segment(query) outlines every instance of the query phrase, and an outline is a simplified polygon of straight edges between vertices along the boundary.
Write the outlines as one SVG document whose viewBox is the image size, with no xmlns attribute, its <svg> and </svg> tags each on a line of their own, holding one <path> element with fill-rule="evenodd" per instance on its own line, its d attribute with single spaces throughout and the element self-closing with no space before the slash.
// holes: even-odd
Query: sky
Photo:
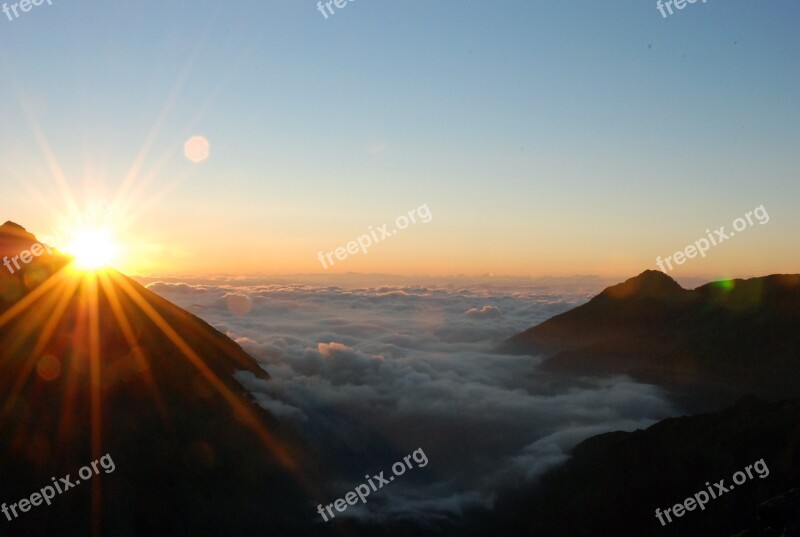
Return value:
<svg viewBox="0 0 800 537">
<path fill-rule="evenodd" d="M 800 4 L 789 0 L 713 0 L 691 4 L 664 19 L 653 1 L 491 2 L 353 1 L 326 18 L 312 0 L 273 1 L 71 2 L 52 0 L 13 17 L 0 14 L 0 179 L 3 216 L 42 236 L 82 217 L 90 206 L 106 199 L 114 210 L 100 223 L 112 228 L 121 250 L 116 266 L 133 274 L 203 274 L 386 273 L 404 275 L 633 276 L 700 239 L 759 207 L 770 216 L 671 271 L 675 277 L 737 277 L 799 271 L 800 253 L 796 247 L 800 122 Z M 184 143 L 197 135 L 209 143 L 208 157 L 196 163 L 187 157 Z M 431 217 L 396 230 L 396 218 L 423 207 Z M 348 243 L 371 234 L 371 247 L 346 253 Z M 396 234 L 377 240 L 382 225 Z"/>
</svg>

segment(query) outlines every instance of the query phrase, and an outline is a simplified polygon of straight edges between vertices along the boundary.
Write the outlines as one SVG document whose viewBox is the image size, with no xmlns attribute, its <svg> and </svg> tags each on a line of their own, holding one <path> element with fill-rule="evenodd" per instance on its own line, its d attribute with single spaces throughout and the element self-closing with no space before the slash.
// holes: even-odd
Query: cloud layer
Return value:
<svg viewBox="0 0 800 537">
<path fill-rule="evenodd" d="M 567 450 L 586 437 L 610 430 L 641 428 L 674 412 L 660 389 L 621 378 L 599 380 L 577 379 L 568 383 L 537 371 L 538 358 L 494 354 L 495 344 L 513 334 L 587 300 L 589 293 L 549 292 L 541 287 L 499 287 L 482 284 L 458 286 L 406 285 L 345 288 L 333 285 L 295 285 L 266 281 L 215 281 L 186 279 L 180 282 L 151 282 L 148 288 L 197 314 L 236 340 L 273 375 L 268 382 L 243 374 L 238 378 L 266 410 L 294 424 L 313 444 L 324 475 L 316 476 L 332 502 L 365 480 L 363 476 L 389 470 L 392 464 L 417 448 L 423 448 L 431 463 L 402 477 L 373 495 L 365 506 L 348 508 L 346 516 L 384 518 L 456 517 L 465 507 L 490 504 L 498 488 L 535 478 L 552 465 L 565 460 Z"/>
</svg>

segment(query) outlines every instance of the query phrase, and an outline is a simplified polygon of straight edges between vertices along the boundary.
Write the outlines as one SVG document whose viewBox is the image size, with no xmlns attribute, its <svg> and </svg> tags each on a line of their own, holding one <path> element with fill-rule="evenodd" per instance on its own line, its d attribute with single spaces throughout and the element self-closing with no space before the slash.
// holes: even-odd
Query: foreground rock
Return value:
<svg viewBox="0 0 800 537">
<path fill-rule="evenodd" d="M 796 531 L 799 505 L 796 492 L 787 494 L 800 477 L 800 460 L 798 456 L 798 424 L 800 420 L 800 401 L 770 402 L 748 398 L 721 412 L 664 420 L 643 431 L 609 433 L 590 438 L 577 446 L 568 462 L 550 473 L 537 485 L 507 491 L 499 498 L 494 516 L 475 523 L 484 527 L 472 535 L 492 535 L 493 529 L 502 528 L 505 533 L 534 536 L 567 535 L 575 537 L 634 535 L 642 537 L 668 535 L 692 537 L 743 535 L 781 535 L 781 531 Z M 707 502 L 703 509 L 694 508 L 661 524 L 656 516 L 656 509 L 665 510 L 708 488 L 706 481 L 718 493 L 715 483 L 721 480 L 728 491 Z M 762 459 L 768 472 L 751 470 L 752 477 L 732 488 L 734 474 Z"/>
</svg>

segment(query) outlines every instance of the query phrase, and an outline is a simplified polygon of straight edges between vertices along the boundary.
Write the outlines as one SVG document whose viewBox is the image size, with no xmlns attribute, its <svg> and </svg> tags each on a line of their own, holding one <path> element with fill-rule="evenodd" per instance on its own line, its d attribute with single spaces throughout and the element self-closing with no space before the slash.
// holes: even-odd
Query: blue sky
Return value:
<svg viewBox="0 0 800 537">
<path fill-rule="evenodd" d="M 121 202 L 121 215 L 141 206 L 118 239 L 130 245 L 131 270 L 270 273 L 322 271 L 314 257 L 426 202 L 435 218 L 333 268 L 342 271 L 455 274 L 627 274 L 653 267 L 655 255 L 667 255 L 759 205 L 769 209 L 771 223 L 680 269 L 686 274 L 737 275 L 797 271 L 800 254 L 790 250 L 800 219 L 797 214 L 800 125 L 800 4 L 786 0 L 711 0 L 691 5 L 664 20 L 653 2 L 374 2 L 355 0 L 325 20 L 313 1 L 267 2 L 73 2 L 53 0 L 11 21 L 0 17 L 0 104 L 0 183 L 4 188 L 5 217 L 45 234 L 65 205 L 40 145 L 43 139 L 80 204 L 98 197 L 114 198 L 140 152 L 146 156 Z M 211 158 L 200 164 L 189 163 L 182 155 L 182 142 L 198 133 L 211 141 Z"/>
</svg>

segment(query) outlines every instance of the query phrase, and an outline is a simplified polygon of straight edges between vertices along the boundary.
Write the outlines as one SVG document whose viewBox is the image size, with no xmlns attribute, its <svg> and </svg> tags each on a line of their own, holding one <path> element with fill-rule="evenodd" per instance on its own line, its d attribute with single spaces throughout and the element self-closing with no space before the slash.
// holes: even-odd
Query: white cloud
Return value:
<svg viewBox="0 0 800 537">
<path fill-rule="evenodd" d="M 471 308 L 465 312 L 466 317 L 481 318 L 491 318 L 500 316 L 500 310 L 495 306 L 488 305 L 480 308 Z"/>
<path fill-rule="evenodd" d="M 381 517 L 434 517 L 470 506 L 490 503 L 498 487 L 518 479 L 534 478 L 548 467 L 563 460 L 576 442 L 599 432 L 643 427 L 672 413 L 660 390 L 622 378 L 566 383 L 537 371 L 538 358 L 494 354 L 496 344 L 517 332 L 587 300 L 589 293 L 567 295 L 537 286 L 527 287 L 412 285 L 359 287 L 295 284 L 273 280 L 187 280 L 183 282 L 154 282 L 148 287 L 183 307 L 188 307 L 239 342 L 272 376 L 267 382 L 241 373 L 238 380 L 275 416 L 293 423 L 319 451 L 324 475 L 316 476 L 333 501 L 363 481 L 364 473 L 389 469 L 399 458 L 422 446 L 431 463 L 395 481 L 361 509 L 353 509 L 348 516 Z"/>
</svg>

